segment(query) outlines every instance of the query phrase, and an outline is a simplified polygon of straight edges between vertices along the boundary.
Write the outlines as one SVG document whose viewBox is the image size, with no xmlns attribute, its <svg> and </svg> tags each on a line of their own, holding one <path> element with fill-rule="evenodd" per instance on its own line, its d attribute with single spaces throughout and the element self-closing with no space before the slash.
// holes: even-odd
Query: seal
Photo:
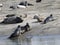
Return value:
<svg viewBox="0 0 60 45">
<path fill-rule="evenodd" d="M 54 19 L 53 20 L 53 15 L 52 14 L 46 18 L 43 23 L 44 24 L 45 24 L 49 21 L 53 21 Z"/>
<path fill-rule="evenodd" d="M 11 39 L 15 37 L 18 37 L 20 35 L 20 31 L 19 28 L 20 30 L 20 25 L 18 25 L 18 26 L 14 32 L 10 35 L 9 39 Z"/>
<path fill-rule="evenodd" d="M 36 0 L 37 3 L 41 2 L 43 0 Z"/>
</svg>

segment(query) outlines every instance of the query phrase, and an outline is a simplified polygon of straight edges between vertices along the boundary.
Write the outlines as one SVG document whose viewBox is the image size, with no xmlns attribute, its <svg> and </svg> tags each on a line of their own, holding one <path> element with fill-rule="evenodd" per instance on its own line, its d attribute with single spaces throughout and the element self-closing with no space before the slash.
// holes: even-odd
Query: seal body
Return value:
<svg viewBox="0 0 60 45">
<path fill-rule="evenodd" d="M 36 0 L 37 3 L 43 1 L 41 0 Z"/>
</svg>

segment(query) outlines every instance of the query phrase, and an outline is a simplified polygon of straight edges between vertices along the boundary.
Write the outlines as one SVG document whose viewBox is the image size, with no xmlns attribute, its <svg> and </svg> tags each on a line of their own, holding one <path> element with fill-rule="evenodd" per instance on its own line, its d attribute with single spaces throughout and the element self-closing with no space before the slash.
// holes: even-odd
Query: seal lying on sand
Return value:
<svg viewBox="0 0 60 45">
<path fill-rule="evenodd" d="M 26 6 L 33 6 L 33 4 L 31 4 L 26 1 L 22 2 L 20 2 L 17 6 L 17 8 L 26 8 Z"/>
<path fill-rule="evenodd" d="M 18 23 L 22 23 L 23 21 L 20 17 L 16 17 L 12 16 L 14 17 L 8 17 L 4 19 L 1 23 L 2 24 L 13 24 Z"/>
<path fill-rule="evenodd" d="M 52 14 L 46 18 L 43 23 L 44 24 L 45 24 L 49 21 L 53 21 L 54 19 L 53 20 L 53 15 Z"/>
<path fill-rule="evenodd" d="M 11 9 L 15 9 L 15 6 L 10 6 Z"/>
<path fill-rule="evenodd" d="M 18 25 L 18 26 L 14 32 L 10 35 L 9 39 L 16 37 L 20 36 L 19 35 L 24 33 L 30 30 L 30 27 L 28 23 L 24 26 L 22 26 Z"/>
<path fill-rule="evenodd" d="M 42 1 L 40 0 L 36 0 L 37 3 Z"/>
<path fill-rule="evenodd" d="M 36 14 L 33 18 L 33 19 L 37 19 L 38 22 L 42 22 L 42 21 Z"/>
<path fill-rule="evenodd" d="M 14 14 L 10 14 L 6 15 L 6 17 L 12 17 L 16 15 Z"/>
<path fill-rule="evenodd" d="M 22 2 L 18 5 L 22 5 L 27 6 L 28 5 L 29 6 L 33 6 L 33 4 L 31 4 L 26 1 Z"/>
</svg>

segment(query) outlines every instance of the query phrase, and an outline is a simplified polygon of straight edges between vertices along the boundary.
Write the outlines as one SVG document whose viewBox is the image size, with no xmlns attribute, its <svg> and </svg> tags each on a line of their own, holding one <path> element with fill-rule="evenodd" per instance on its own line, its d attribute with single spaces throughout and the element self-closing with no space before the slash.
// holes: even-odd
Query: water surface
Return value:
<svg viewBox="0 0 60 45">
<path fill-rule="evenodd" d="M 0 45 L 60 45 L 60 35 L 53 35 L 55 36 L 51 35 L 49 36 L 34 36 L 30 37 L 32 36 L 26 37 L 22 37 L 24 38 L 20 37 L 13 39 L 9 39 L 6 37 L 0 37 Z"/>
</svg>

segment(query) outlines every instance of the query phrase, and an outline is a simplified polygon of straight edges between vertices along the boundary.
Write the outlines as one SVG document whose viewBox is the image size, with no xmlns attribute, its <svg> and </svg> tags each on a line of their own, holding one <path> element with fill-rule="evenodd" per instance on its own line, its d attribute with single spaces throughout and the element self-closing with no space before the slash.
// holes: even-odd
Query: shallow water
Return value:
<svg viewBox="0 0 60 45">
<path fill-rule="evenodd" d="M 53 35 L 55 36 L 51 35 L 49 36 L 32 36 L 31 38 L 31 36 L 23 38 L 19 37 L 19 38 L 12 39 L 8 39 L 5 37 L 0 37 L 0 45 L 60 45 L 60 35 Z"/>
</svg>

